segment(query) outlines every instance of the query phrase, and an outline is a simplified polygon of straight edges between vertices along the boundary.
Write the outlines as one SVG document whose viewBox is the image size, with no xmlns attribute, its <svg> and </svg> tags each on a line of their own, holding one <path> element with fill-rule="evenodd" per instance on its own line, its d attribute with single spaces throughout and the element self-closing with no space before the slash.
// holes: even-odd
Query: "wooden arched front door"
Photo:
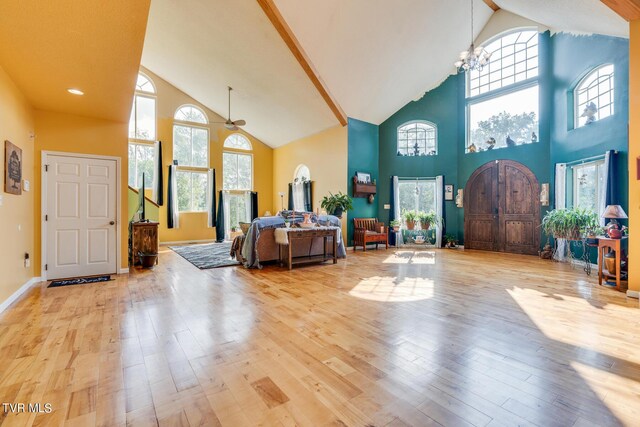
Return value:
<svg viewBox="0 0 640 427">
<path fill-rule="evenodd" d="M 464 228 L 464 248 L 498 251 L 525 254 L 537 254 L 540 246 L 540 218 L 539 185 L 538 181 L 530 169 L 520 163 L 509 160 L 498 160 L 484 164 L 473 173 L 466 184 L 464 195 L 465 223 Z"/>
</svg>

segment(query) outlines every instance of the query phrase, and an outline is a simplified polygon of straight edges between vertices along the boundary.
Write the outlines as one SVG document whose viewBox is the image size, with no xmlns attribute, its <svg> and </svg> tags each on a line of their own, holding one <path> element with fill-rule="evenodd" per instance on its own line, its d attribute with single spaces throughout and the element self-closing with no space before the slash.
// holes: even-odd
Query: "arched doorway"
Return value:
<svg viewBox="0 0 640 427">
<path fill-rule="evenodd" d="M 485 164 L 476 169 L 466 183 L 464 197 L 465 218 L 464 227 L 464 244 L 466 248 L 525 254 L 537 254 L 540 246 L 540 218 L 539 185 L 538 180 L 530 169 L 518 162 L 509 160 L 497 160 Z"/>
</svg>

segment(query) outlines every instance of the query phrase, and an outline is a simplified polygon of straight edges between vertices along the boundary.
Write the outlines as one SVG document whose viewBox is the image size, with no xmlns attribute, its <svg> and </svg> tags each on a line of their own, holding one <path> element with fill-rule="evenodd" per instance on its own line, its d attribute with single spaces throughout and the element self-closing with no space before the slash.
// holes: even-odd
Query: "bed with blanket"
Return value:
<svg viewBox="0 0 640 427">
<path fill-rule="evenodd" d="M 234 256 L 248 268 L 261 268 L 263 262 L 279 260 L 279 246 L 276 242 L 274 232 L 276 228 L 286 227 L 285 223 L 296 224 L 303 221 L 303 212 L 282 211 L 277 216 L 269 217 L 259 217 L 254 220 L 245 236 L 234 244 L 235 249 Z M 324 249 L 323 238 L 309 238 L 297 242 L 292 248 L 294 257 L 321 255 Z M 311 214 L 311 221 L 324 226 L 334 226 L 341 227 L 340 219 L 331 215 L 319 215 Z M 341 231 L 338 235 L 337 253 L 338 258 L 347 257 Z M 330 245 L 331 253 L 333 245 Z"/>
</svg>

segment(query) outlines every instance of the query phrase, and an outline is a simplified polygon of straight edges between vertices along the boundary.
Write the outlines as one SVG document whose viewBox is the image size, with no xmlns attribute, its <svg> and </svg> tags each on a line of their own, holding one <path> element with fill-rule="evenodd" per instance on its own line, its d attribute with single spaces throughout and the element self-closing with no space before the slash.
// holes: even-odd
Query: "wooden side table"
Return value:
<svg viewBox="0 0 640 427">
<path fill-rule="evenodd" d="M 603 279 L 611 278 L 615 278 L 616 284 L 616 290 L 621 291 L 621 292 L 627 290 L 622 288 L 621 283 L 621 255 L 623 242 L 627 240 L 627 236 L 624 236 L 620 239 L 613 239 L 606 237 L 598 237 L 598 266 L 599 284 L 602 285 Z M 616 269 L 615 274 L 611 274 L 604 266 L 604 256 L 612 250 L 615 251 L 615 265 Z"/>
<path fill-rule="evenodd" d="M 153 253 L 157 254 L 159 250 L 158 228 L 159 222 L 135 222 L 131 223 L 130 242 L 130 264 L 135 266 L 142 263 L 138 255 L 138 252 L 149 253 Z M 158 264 L 158 259 L 156 259 L 156 264 Z"/>
<path fill-rule="evenodd" d="M 313 228 L 303 229 L 299 228 L 293 229 L 277 229 L 277 231 L 286 230 L 288 243 L 288 251 L 283 255 L 283 245 L 279 243 L 280 261 L 282 265 L 285 257 L 287 258 L 288 269 L 291 270 L 293 265 L 297 264 L 315 262 L 323 262 L 332 259 L 335 265 L 337 262 L 337 245 L 339 227 L 322 227 L 320 228 Z M 303 239 L 316 238 L 316 237 L 323 238 L 323 255 L 294 258 L 292 256 L 292 248 L 295 241 Z M 332 256 L 328 256 L 328 238 L 332 238 L 333 252 Z"/>
</svg>

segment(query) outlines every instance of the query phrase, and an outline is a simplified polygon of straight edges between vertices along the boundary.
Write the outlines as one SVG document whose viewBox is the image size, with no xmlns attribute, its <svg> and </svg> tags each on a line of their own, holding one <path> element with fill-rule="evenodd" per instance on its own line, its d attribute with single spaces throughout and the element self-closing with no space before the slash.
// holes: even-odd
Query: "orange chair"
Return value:
<svg viewBox="0 0 640 427">
<path fill-rule="evenodd" d="M 376 250 L 379 244 L 384 243 L 387 250 L 388 248 L 388 228 L 383 223 L 378 221 L 377 218 L 354 218 L 354 224 L 355 228 L 354 233 L 354 250 L 356 250 L 357 246 L 362 246 L 365 252 L 367 243 L 376 243 Z"/>
</svg>

